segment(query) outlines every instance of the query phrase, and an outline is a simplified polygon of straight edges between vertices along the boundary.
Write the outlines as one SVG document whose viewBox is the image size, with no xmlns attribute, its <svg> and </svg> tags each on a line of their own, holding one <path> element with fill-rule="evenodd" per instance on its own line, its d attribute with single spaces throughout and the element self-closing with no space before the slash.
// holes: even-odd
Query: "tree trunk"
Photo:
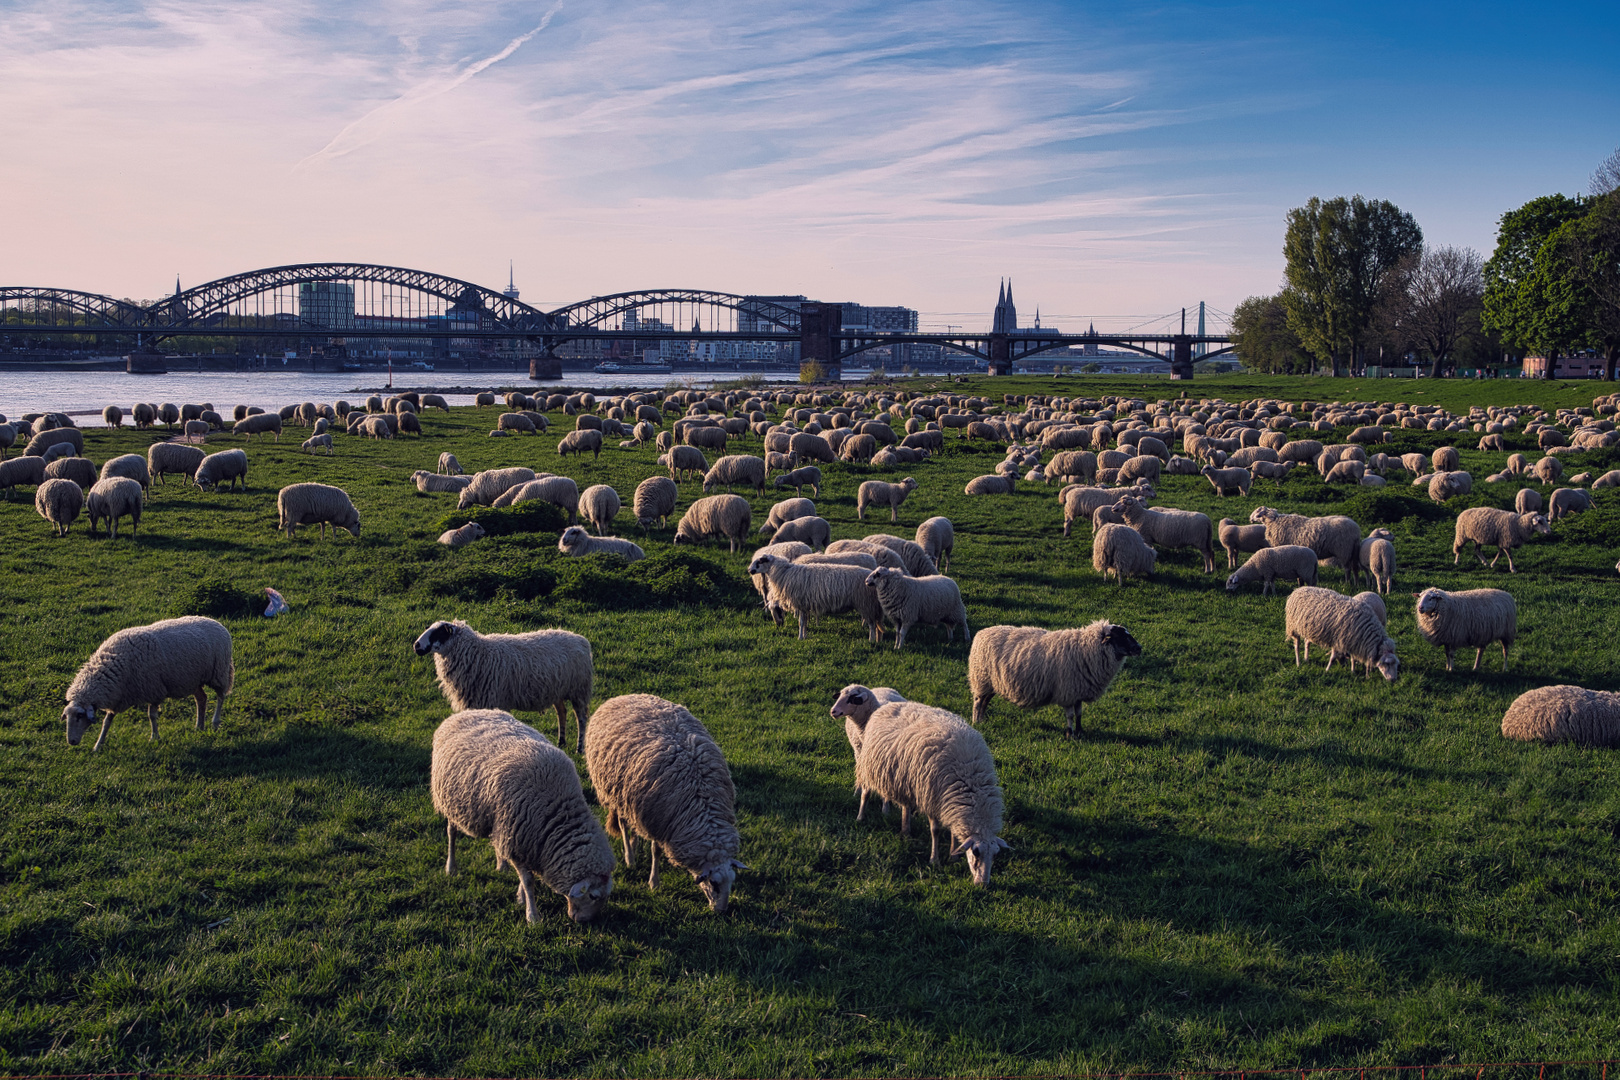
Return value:
<svg viewBox="0 0 1620 1080">
<path fill-rule="evenodd" d="M 1605 355 L 1605 379 L 1612 382 L 1616 377 L 1617 365 L 1620 365 L 1620 343 L 1615 343 L 1608 348 Z"/>
<path fill-rule="evenodd" d="M 1556 360 L 1558 356 L 1558 350 L 1554 349 L 1546 350 L 1544 371 L 1542 376 L 1543 380 L 1550 381 L 1554 378 L 1553 374 L 1556 364 Z"/>
<path fill-rule="evenodd" d="M 1336 378 L 1345 376 L 1345 367 L 1342 353 L 1339 349 L 1334 349 L 1331 354 L 1332 374 Z"/>
<path fill-rule="evenodd" d="M 1431 368 L 1431 377 L 1437 379 L 1444 378 L 1445 358 L 1443 355 L 1436 353 L 1433 358 L 1433 362 Z"/>
</svg>

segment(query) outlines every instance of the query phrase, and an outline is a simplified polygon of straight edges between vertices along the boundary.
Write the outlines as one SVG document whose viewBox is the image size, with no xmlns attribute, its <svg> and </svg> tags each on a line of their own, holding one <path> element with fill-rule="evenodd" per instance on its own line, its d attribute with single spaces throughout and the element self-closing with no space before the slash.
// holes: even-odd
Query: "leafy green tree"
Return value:
<svg viewBox="0 0 1620 1080">
<path fill-rule="evenodd" d="M 1605 378 L 1614 380 L 1620 360 L 1620 187 L 1590 201 L 1587 213 L 1562 225 L 1551 234 L 1537 257 L 1545 269 L 1548 306 L 1568 325 L 1565 332 L 1587 346 L 1601 349 L 1605 360 Z M 1611 160 L 1620 169 L 1620 151 Z"/>
<path fill-rule="evenodd" d="M 1484 328 L 1497 333 L 1509 348 L 1523 354 L 1539 352 L 1548 358 L 1544 378 L 1551 378 L 1557 354 L 1576 345 L 1581 335 L 1575 331 L 1573 314 L 1578 305 L 1558 281 L 1562 273 L 1556 247 L 1549 248 L 1546 241 L 1561 227 L 1584 216 L 1588 210 L 1584 199 L 1557 194 L 1537 198 L 1500 217 L 1496 250 L 1482 268 L 1484 287 L 1482 322 Z M 1560 294 L 1549 304 L 1548 293 Z"/>
<path fill-rule="evenodd" d="M 1287 309 L 1280 295 L 1248 297 L 1233 312 L 1231 335 L 1237 358 L 1242 365 L 1256 371 L 1287 374 L 1308 373 L 1312 368 L 1312 359 L 1289 324 Z"/>
<path fill-rule="evenodd" d="M 1385 200 L 1368 200 L 1359 195 L 1324 200 L 1314 197 L 1303 207 L 1289 211 L 1284 245 L 1286 288 L 1282 296 L 1290 326 L 1309 352 L 1332 363 L 1334 376 L 1343 376 L 1346 366 L 1358 367 L 1368 330 L 1380 302 L 1397 279 L 1402 263 L 1422 251 L 1422 231 L 1411 215 Z"/>
</svg>

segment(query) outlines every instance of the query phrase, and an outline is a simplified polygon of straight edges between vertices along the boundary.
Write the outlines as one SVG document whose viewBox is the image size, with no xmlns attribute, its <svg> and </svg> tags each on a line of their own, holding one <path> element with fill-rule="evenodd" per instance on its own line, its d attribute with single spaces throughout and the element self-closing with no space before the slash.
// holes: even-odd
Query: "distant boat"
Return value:
<svg viewBox="0 0 1620 1080">
<path fill-rule="evenodd" d="M 433 371 L 435 366 L 424 361 L 418 360 L 413 362 L 409 365 L 413 370 L 426 371 Z"/>
<path fill-rule="evenodd" d="M 593 369 L 595 373 L 602 374 L 613 374 L 621 372 L 623 368 L 615 362 L 610 361 L 606 361 L 599 364 Z"/>
</svg>

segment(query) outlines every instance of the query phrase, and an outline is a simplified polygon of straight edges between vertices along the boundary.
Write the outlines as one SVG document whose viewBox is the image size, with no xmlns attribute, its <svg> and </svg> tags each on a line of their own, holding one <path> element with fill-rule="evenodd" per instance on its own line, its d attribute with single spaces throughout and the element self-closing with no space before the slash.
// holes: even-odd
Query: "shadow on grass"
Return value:
<svg viewBox="0 0 1620 1080">
<path fill-rule="evenodd" d="M 247 776 L 268 779 L 342 779 L 394 790 L 425 787 L 429 779 L 431 751 L 426 739 L 422 744 L 386 740 L 333 727 L 288 725 L 275 735 L 256 739 L 214 740 L 186 745 L 176 764 L 197 777 L 225 779 Z"/>
</svg>

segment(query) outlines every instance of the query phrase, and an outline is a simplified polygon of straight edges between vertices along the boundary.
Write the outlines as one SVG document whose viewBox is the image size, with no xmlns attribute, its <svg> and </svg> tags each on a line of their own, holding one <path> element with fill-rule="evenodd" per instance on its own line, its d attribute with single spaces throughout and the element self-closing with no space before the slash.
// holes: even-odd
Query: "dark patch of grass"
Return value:
<svg viewBox="0 0 1620 1080">
<path fill-rule="evenodd" d="M 216 618 L 239 618 L 261 613 L 268 601 L 264 595 L 250 593 L 233 582 L 217 579 L 206 579 L 180 588 L 175 594 L 170 609 L 172 616 L 206 616 Z"/>
<path fill-rule="evenodd" d="M 568 526 L 567 513 L 551 503 L 531 500 L 507 507 L 474 507 L 449 513 L 439 519 L 437 527 L 441 532 L 458 528 L 470 522 L 479 524 L 488 536 L 505 536 L 517 534 L 544 533 L 559 534 Z"/>
<path fill-rule="evenodd" d="M 1409 518 L 1427 522 L 1445 520 L 1451 516 L 1446 507 L 1424 497 L 1418 497 L 1381 489 L 1362 489 L 1335 507 L 1333 512 L 1354 518 L 1365 529 L 1380 525 L 1392 525 Z"/>
</svg>

